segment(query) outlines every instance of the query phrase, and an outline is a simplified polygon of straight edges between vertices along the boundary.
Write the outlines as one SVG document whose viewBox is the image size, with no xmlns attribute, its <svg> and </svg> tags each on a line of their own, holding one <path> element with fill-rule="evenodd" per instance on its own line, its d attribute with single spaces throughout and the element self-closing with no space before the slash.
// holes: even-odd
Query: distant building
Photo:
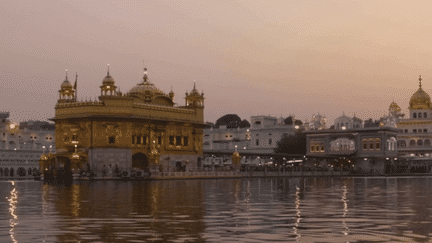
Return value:
<svg viewBox="0 0 432 243">
<path fill-rule="evenodd" d="M 35 171 L 39 170 L 39 160 L 44 152 L 50 156 L 55 152 L 55 124 L 44 121 L 29 121 L 18 124 L 10 121 L 8 112 L 1 112 L 0 115 L 0 177 L 18 177 L 32 174 Z"/>
<path fill-rule="evenodd" d="M 293 135 L 296 130 L 296 125 L 300 130 L 300 126 L 294 124 L 286 125 L 283 123 L 284 119 L 270 116 L 251 116 L 251 127 L 247 128 L 228 128 L 225 126 L 215 127 L 211 127 L 204 129 L 204 153 L 207 155 L 232 155 L 236 148 L 242 156 L 266 156 L 271 157 L 278 143 L 284 134 Z"/>
<path fill-rule="evenodd" d="M 306 119 L 304 126 L 304 127 L 306 131 L 311 130 L 323 130 L 327 129 L 327 119 L 325 116 L 318 114 L 317 115 L 313 114 L 311 119 L 309 123 Z"/>
<path fill-rule="evenodd" d="M 354 129 L 363 128 L 363 123 L 362 119 L 358 118 L 354 115 L 352 118 L 345 115 L 345 113 L 343 113 L 343 115 L 339 117 L 334 120 L 334 129 L 340 130 L 351 129 L 356 128 Z"/>
<path fill-rule="evenodd" d="M 339 166 L 348 167 L 347 169 L 363 173 L 375 173 L 382 174 L 397 170 L 396 166 L 406 166 L 395 163 L 398 154 L 397 139 L 398 129 L 389 127 L 377 127 L 375 128 L 353 128 L 342 130 L 308 131 L 306 137 L 307 151 L 306 155 L 308 160 L 312 160 L 314 165 L 321 165 L 326 167 L 331 166 Z"/>
<path fill-rule="evenodd" d="M 423 158 L 428 158 L 432 157 L 432 147 L 431 143 L 432 139 L 432 108 L 430 96 L 422 89 L 421 76 L 419 79 L 419 88 L 411 97 L 409 104 L 409 118 L 405 119 L 402 119 L 403 115 L 400 112 L 399 106 L 394 102 L 390 105 L 389 110 L 388 125 L 392 127 L 395 122 L 397 127 L 403 132 L 398 137 L 398 147 L 400 156 Z"/>
</svg>

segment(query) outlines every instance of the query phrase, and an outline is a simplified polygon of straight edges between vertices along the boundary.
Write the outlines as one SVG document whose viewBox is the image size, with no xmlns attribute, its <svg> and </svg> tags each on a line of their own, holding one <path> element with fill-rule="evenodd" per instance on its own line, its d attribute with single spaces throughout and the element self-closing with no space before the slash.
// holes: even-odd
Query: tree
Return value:
<svg viewBox="0 0 432 243">
<path fill-rule="evenodd" d="M 218 119 L 216 122 L 215 127 L 224 126 L 225 126 L 228 128 L 233 128 L 242 127 L 240 128 L 246 127 L 250 127 L 250 123 L 246 120 L 244 120 L 242 121 L 240 117 L 236 114 L 226 114 Z"/>
<path fill-rule="evenodd" d="M 287 125 L 293 125 L 293 118 L 294 117 L 290 116 L 288 117 L 284 120 L 284 124 Z"/>
<path fill-rule="evenodd" d="M 302 126 L 300 125 L 304 125 L 303 124 L 301 120 L 295 120 L 294 124 L 297 125 Z"/>
<path fill-rule="evenodd" d="M 243 128 L 247 128 L 251 126 L 249 122 L 248 122 L 245 118 L 241 123 L 240 127 Z"/>
<path fill-rule="evenodd" d="M 377 127 L 379 127 L 380 120 L 377 120 L 373 121 L 371 117 L 370 119 L 366 120 L 365 120 L 364 124 L 364 128 Z"/>
<path fill-rule="evenodd" d="M 306 154 L 306 134 L 300 131 L 292 135 L 290 135 L 284 134 L 281 139 L 277 144 L 277 146 L 274 151 L 276 153 L 281 153 L 297 155 L 301 154 L 302 155 Z"/>
</svg>

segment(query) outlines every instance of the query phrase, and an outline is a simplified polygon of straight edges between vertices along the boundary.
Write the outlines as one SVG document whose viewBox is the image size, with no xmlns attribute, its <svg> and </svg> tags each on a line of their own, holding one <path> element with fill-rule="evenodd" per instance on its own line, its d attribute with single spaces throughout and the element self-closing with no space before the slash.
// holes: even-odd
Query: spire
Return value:
<svg viewBox="0 0 432 243">
<path fill-rule="evenodd" d="M 110 76 L 109 71 L 110 64 L 107 64 L 107 76 Z"/>
<path fill-rule="evenodd" d="M 145 66 L 143 70 L 144 70 L 143 74 L 144 72 L 143 78 L 143 82 L 148 82 L 147 68 Z"/>
<path fill-rule="evenodd" d="M 74 88 L 76 91 L 77 87 L 77 80 L 78 76 L 76 72 L 76 77 L 74 85 Z"/>
<path fill-rule="evenodd" d="M 421 74 L 419 77 L 419 88 L 423 87 L 422 86 L 421 81 L 422 81 Z"/>
<path fill-rule="evenodd" d="M 67 69 L 65 70 L 66 76 L 66 80 L 68 80 L 68 75 L 67 74 L 68 70 Z"/>
</svg>

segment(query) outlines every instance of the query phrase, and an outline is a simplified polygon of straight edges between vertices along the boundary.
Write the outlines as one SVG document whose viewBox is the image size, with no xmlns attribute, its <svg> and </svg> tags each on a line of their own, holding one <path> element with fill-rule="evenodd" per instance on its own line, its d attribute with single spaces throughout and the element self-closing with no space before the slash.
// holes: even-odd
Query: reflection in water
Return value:
<svg viewBox="0 0 432 243">
<path fill-rule="evenodd" d="M 301 218 L 300 205 L 301 200 L 300 199 L 300 188 L 298 187 L 296 187 L 295 205 L 296 213 L 296 222 L 294 228 L 294 235 L 296 236 L 295 238 L 298 242 L 299 238 L 300 240 L 301 234 L 298 233 L 298 229 L 300 225 Z"/>
<path fill-rule="evenodd" d="M 9 220 L 10 224 L 10 228 L 11 227 L 9 231 L 12 242 L 18 242 L 15 238 L 14 233 L 15 227 L 18 223 L 18 218 L 16 214 L 15 213 L 18 196 L 17 190 L 15 186 L 15 182 L 12 181 L 12 190 L 10 191 L 10 195 L 8 199 L 9 203 L 9 209 L 10 215 L 13 217 Z"/>
<path fill-rule="evenodd" d="M 273 179 L 263 178 L 258 179 L 208 180 L 128 182 L 112 181 L 79 182 L 70 186 L 57 186 L 40 182 L 12 182 L 0 181 L 0 233 L 0 242 L 269 242 L 273 241 L 324 242 L 363 242 L 367 241 L 384 242 L 430 242 L 432 231 L 432 178 L 283 178 Z"/>
<path fill-rule="evenodd" d="M 348 212 L 348 208 L 347 191 L 346 181 L 345 180 L 344 185 L 342 188 L 342 197 L 341 201 L 343 202 L 343 210 L 342 221 L 344 230 L 343 233 L 346 237 L 348 234 L 349 229 L 346 223 L 346 217 Z"/>
</svg>

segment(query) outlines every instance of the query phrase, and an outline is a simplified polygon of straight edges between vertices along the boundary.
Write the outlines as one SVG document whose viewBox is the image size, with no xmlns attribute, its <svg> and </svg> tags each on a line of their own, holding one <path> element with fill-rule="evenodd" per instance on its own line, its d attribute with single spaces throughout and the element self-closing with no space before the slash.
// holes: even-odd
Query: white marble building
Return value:
<svg viewBox="0 0 432 243">
<path fill-rule="evenodd" d="M 39 170 L 39 160 L 42 154 L 44 153 L 48 154 L 55 151 L 54 130 L 54 124 L 43 121 L 34 121 L 22 122 L 19 124 L 9 121 L 9 112 L 0 112 L 0 178 L 20 177 L 29 176 L 33 170 L 34 171 Z"/>
</svg>

